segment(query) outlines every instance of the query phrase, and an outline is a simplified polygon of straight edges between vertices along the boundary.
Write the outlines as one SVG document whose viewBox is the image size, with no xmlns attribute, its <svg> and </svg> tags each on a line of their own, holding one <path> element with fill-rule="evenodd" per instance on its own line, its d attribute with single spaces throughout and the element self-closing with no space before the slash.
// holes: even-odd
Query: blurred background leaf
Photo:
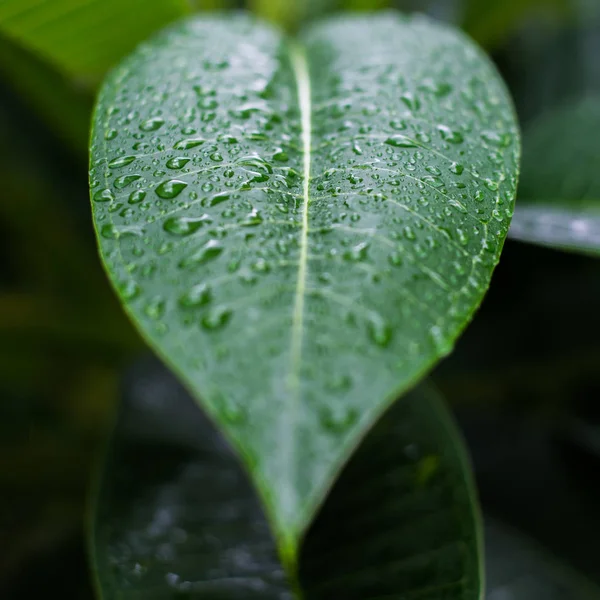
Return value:
<svg viewBox="0 0 600 600">
<path fill-rule="evenodd" d="M 30 49 L 64 73 L 87 82 L 96 82 L 124 56 L 130 53 L 138 43 L 173 20 L 191 13 L 191 4 L 186 0 L 4 0 L 0 5 L 0 31 L 21 46 Z"/>
<path fill-rule="evenodd" d="M 519 190 L 519 202 L 509 234 L 516 239 L 553 247 L 600 255 L 600 150 L 596 133 L 600 131 L 600 94 L 590 96 L 543 115 L 524 132 L 522 174 Z"/>
<path fill-rule="evenodd" d="M 177 592 L 227 600 L 257 598 L 280 600 L 292 598 L 266 519 L 254 490 L 235 455 L 183 387 L 157 360 L 140 363 L 130 372 L 116 429 L 100 481 L 95 513 L 93 551 L 96 574 L 102 599 L 166 598 Z M 300 561 L 300 577 L 308 599 L 328 598 L 362 599 L 400 595 L 437 599 L 442 590 L 446 598 L 477 599 L 482 581 L 478 551 L 481 539 L 478 509 L 462 441 L 447 410 L 434 391 L 424 386 L 402 398 L 367 436 L 349 462 L 307 534 Z"/>
</svg>

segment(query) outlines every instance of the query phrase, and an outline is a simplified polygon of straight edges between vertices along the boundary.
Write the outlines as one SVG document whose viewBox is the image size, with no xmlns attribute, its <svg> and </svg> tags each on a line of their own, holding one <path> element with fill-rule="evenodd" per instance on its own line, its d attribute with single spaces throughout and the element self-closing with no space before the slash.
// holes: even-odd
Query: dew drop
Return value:
<svg viewBox="0 0 600 600">
<path fill-rule="evenodd" d="M 144 200 L 146 196 L 146 192 L 142 190 L 136 190 L 130 194 L 128 201 L 129 204 L 138 204 L 142 202 Z"/>
<path fill-rule="evenodd" d="M 167 160 L 166 166 L 170 169 L 176 169 L 174 170 L 182 169 L 191 159 L 184 157 L 175 157 Z"/>
<path fill-rule="evenodd" d="M 453 144 L 459 144 L 464 142 L 464 137 L 462 133 L 458 131 L 452 129 L 444 125 L 438 125 L 438 130 L 443 140 Z"/>
<path fill-rule="evenodd" d="M 338 434 L 346 431 L 358 420 L 358 413 L 355 409 L 342 406 L 331 406 L 324 408 L 320 416 L 321 424 L 330 432 Z"/>
<path fill-rule="evenodd" d="M 212 207 L 227 201 L 232 197 L 229 193 L 223 193 L 225 192 L 214 195 L 208 201 L 208 206 Z"/>
<path fill-rule="evenodd" d="M 403 259 L 401 253 L 398 251 L 394 251 L 389 255 L 388 259 L 391 265 L 396 266 L 401 266 L 403 263 Z"/>
<path fill-rule="evenodd" d="M 213 260 L 219 256 L 223 252 L 224 248 L 218 240 L 211 239 L 202 247 L 180 262 L 179 265 L 182 268 L 192 268 L 198 265 L 204 264 Z"/>
<path fill-rule="evenodd" d="M 108 163 L 108 167 L 113 168 L 120 168 L 128 165 L 135 161 L 136 157 L 134 156 L 126 156 L 124 157 L 120 157 L 115 159 Z"/>
<path fill-rule="evenodd" d="M 405 120 L 399 119 L 394 119 L 392 120 L 391 120 L 389 125 L 393 130 L 400 131 L 407 129 L 407 125 Z"/>
<path fill-rule="evenodd" d="M 158 130 L 164 123 L 164 119 L 158 117 L 154 117 L 142 122 L 140 125 L 140 129 L 145 132 L 150 132 Z"/>
<path fill-rule="evenodd" d="M 464 167 L 461 163 L 453 162 L 450 167 L 450 171 L 455 174 L 457 175 L 461 175 L 464 171 Z"/>
<path fill-rule="evenodd" d="M 481 135 L 482 139 L 486 142 L 495 146 L 504 148 L 509 146 L 512 140 L 511 134 L 507 133 L 502 134 L 498 132 L 494 131 L 484 131 Z"/>
<path fill-rule="evenodd" d="M 160 198 L 167 199 L 172 199 L 178 196 L 188 185 L 186 182 L 174 179 L 165 181 L 158 185 L 156 189 L 156 193 Z"/>
<path fill-rule="evenodd" d="M 190 138 L 188 139 L 180 140 L 174 144 L 173 148 L 179 150 L 185 150 L 193 148 L 201 145 L 206 141 L 201 138 Z"/>
<path fill-rule="evenodd" d="M 166 304 L 163 298 L 157 297 L 148 302 L 145 306 L 143 310 L 145 315 L 154 320 L 158 320 L 163 316 L 165 312 Z"/>
<path fill-rule="evenodd" d="M 368 323 L 368 329 L 370 337 L 378 346 L 385 347 L 389 345 L 392 337 L 392 329 L 382 318 L 378 317 L 376 318 L 371 318 Z"/>
<path fill-rule="evenodd" d="M 407 92 L 403 94 L 402 93 L 401 98 L 402 102 L 406 105 L 409 110 L 413 112 L 418 110 L 421 105 L 419 98 L 411 92 Z"/>
<path fill-rule="evenodd" d="M 122 298 L 127 301 L 133 300 L 134 298 L 138 297 L 141 292 L 139 285 L 133 280 L 129 279 L 118 284 L 118 289 Z"/>
<path fill-rule="evenodd" d="M 416 143 L 411 139 L 403 135 L 395 135 L 386 139 L 385 142 L 387 144 L 394 147 L 408 148 L 412 148 L 417 147 Z"/>
<path fill-rule="evenodd" d="M 194 286 L 179 298 L 179 302 L 183 307 L 190 308 L 194 308 L 204 306 L 210 303 L 212 299 L 212 292 L 208 285 L 204 283 L 201 283 Z"/>
<path fill-rule="evenodd" d="M 224 307 L 217 307 L 202 318 L 201 323 L 204 328 L 208 330 L 217 330 L 223 328 L 230 320 L 233 314 L 231 309 Z"/>
<path fill-rule="evenodd" d="M 349 251 L 344 252 L 343 257 L 346 260 L 356 262 L 361 261 L 367 258 L 367 255 L 369 244 L 368 242 L 362 242 L 352 247 Z"/>
<path fill-rule="evenodd" d="M 127 187 L 136 181 L 142 178 L 140 175 L 125 175 L 118 178 L 114 181 L 114 187 L 119 190 Z"/>
<path fill-rule="evenodd" d="M 100 232 L 101 236 L 107 239 L 117 239 L 126 236 L 141 236 L 143 232 L 141 228 L 137 226 L 118 226 L 111 224 L 106 224 L 102 226 Z"/>
<path fill-rule="evenodd" d="M 199 217 L 191 217 L 177 216 L 168 218 L 164 223 L 163 227 L 165 231 L 174 235 L 182 237 L 189 236 L 197 231 L 206 224 L 213 222 L 209 215 L 205 214 Z"/>
<path fill-rule="evenodd" d="M 111 190 L 107 188 L 99 190 L 94 193 L 93 198 L 94 201 L 100 203 L 107 202 L 111 202 L 115 199 L 113 194 Z"/>
</svg>

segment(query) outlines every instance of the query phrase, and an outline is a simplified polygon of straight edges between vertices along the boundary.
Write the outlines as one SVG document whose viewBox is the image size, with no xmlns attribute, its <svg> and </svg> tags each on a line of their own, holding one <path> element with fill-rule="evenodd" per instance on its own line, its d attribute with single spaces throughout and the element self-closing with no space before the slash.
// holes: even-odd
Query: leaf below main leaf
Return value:
<svg viewBox="0 0 600 600">
<path fill-rule="evenodd" d="M 185 391 L 166 369 L 153 363 L 140 364 L 130 373 L 122 410 L 103 471 L 94 517 L 92 547 L 99 590 L 105 600 L 160 600 L 167 598 L 238 600 L 289 600 L 292 596 L 276 554 L 276 548 L 256 495 L 233 453 Z M 439 600 L 442 596 L 448 600 L 478 600 L 481 591 L 480 536 L 476 500 L 460 437 L 443 404 L 430 389 L 420 388 L 400 400 L 372 430 L 344 470 L 307 535 L 300 562 L 302 596 L 308 600 L 337 598 L 367 600 L 384 597 Z"/>
<path fill-rule="evenodd" d="M 519 148 L 518 129 L 504 86 L 488 60 L 462 35 L 427 20 L 386 13 L 377 16 L 340 18 L 312 25 L 293 43 L 271 28 L 245 15 L 192 19 L 169 29 L 142 47 L 110 76 L 101 93 L 94 121 L 91 180 L 94 214 L 103 260 L 131 316 L 150 343 L 184 381 L 240 452 L 262 495 L 284 555 L 293 563 L 300 539 L 339 468 L 365 431 L 392 401 L 417 382 L 440 357 L 446 355 L 483 296 L 500 253 L 512 212 Z"/>
</svg>

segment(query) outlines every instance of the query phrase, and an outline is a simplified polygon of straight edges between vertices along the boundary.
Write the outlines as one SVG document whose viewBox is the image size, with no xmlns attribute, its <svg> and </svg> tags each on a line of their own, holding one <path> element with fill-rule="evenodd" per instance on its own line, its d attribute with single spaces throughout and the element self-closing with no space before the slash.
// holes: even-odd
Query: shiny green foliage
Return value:
<svg viewBox="0 0 600 600">
<path fill-rule="evenodd" d="M 171 598 L 185 593 L 224 600 L 282 600 L 290 597 L 290 587 L 277 558 L 276 549 L 259 502 L 239 462 L 181 386 L 161 367 L 149 362 L 130 380 L 101 481 L 94 521 L 93 551 L 100 594 L 104 599 Z M 481 586 L 479 524 L 470 475 L 459 435 L 442 402 L 428 388 L 420 388 L 397 403 L 369 434 L 344 471 L 308 533 L 300 561 L 300 580 L 305 598 L 363 600 L 385 597 L 415 597 L 423 600 L 454 599 L 478 599 Z"/>
<path fill-rule="evenodd" d="M 195 19 L 176 25 L 144 45 L 111 75 L 101 91 L 94 121 L 91 155 L 91 189 L 94 217 L 104 263 L 130 315 L 151 345 L 180 376 L 238 450 L 257 483 L 285 557 L 293 563 L 299 541 L 335 474 L 365 431 L 393 400 L 417 382 L 440 357 L 446 355 L 482 298 L 499 256 L 512 214 L 519 155 L 518 129 L 505 88 L 485 56 L 457 32 L 428 20 L 388 13 L 371 17 L 344 17 L 310 26 L 295 42 L 246 15 Z"/>
<path fill-rule="evenodd" d="M 32 51 L 69 75 L 92 80 L 99 78 L 120 59 L 133 50 L 138 43 L 168 23 L 191 12 L 191 5 L 185 0 L 54 0 L 50 1 L 28 0 L 4 0 L 0 5 L 0 32 L 23 47 Z"/>
<path fill-rule="evenodd" d="M 545 114 L 526 130 L 524 138 L 523 175 L 519 189 L 519 203 L 510 233 L 513 238 L 552 247 L 582 252 L 588 254 L 600 255 L 600 154 L 597 137 L 592 133 L 600 129 L 600 96 L 594 95 Z"/>
</svg>

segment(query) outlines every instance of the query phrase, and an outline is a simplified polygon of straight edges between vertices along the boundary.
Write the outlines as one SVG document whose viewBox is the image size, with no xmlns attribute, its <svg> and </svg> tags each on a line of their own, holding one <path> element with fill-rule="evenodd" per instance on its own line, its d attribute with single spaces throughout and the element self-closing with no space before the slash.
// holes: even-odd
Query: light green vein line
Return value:
<svg viewBox="0 0 600 600">
<path fill-rule="evenodd" d="M 310 201 L 309 192 L 311 157 L 311 90 L 308 65 L 304 50 L 296 45 L 290 45 L 291 65 L 296 79 L 302 131 L 303 173 L 302 216 L 300 238 L 300 251 L 298 263 L 298 273 L 292 321 L 289 377 L 288 382 L 290 393 L 290 422 L 293 428 L 296 420 L 295 411 L 299 408 L 301 389 L 301 369 L 303 338 L 306 285 L 308 262 L 308 213 Z M 297 466 L 294 462 L 296 440 L 293 429 L 286 436 L 285 443 L 286 461 L 292 477 L 290 488 L 285 499 L 288 516 L 296 520 L 293 530 L 286 532 L 280 546 L 282 561 L 286 566 L 294 592 L 294 597 L 298 600 L 302 600 L 303 595 L 297 579 L 298 547 L 297 514 L 301 509 L 298 505 L 296 486 L 296 470 Z"/>
<path fill-rule="evenodd" d="M 304 51 L 294 44 L 291 48 L 292 66 L 296 77 L 301 118 L 303 157 L 303 189 L 302 228 L 300 236 L 300 252 L 298 277 L 296 290 L 292 332 L 292 346 L 291 385 L 295 394 L 299 394 L 300 380 L 300 368 L 303 332 L 304 305 L 306 292 L 306 279 L 308 259 L 308 210 L 310 202 L 309 191 L 311 160 L 311 91 L 308 67 Z"/>
</svg>

